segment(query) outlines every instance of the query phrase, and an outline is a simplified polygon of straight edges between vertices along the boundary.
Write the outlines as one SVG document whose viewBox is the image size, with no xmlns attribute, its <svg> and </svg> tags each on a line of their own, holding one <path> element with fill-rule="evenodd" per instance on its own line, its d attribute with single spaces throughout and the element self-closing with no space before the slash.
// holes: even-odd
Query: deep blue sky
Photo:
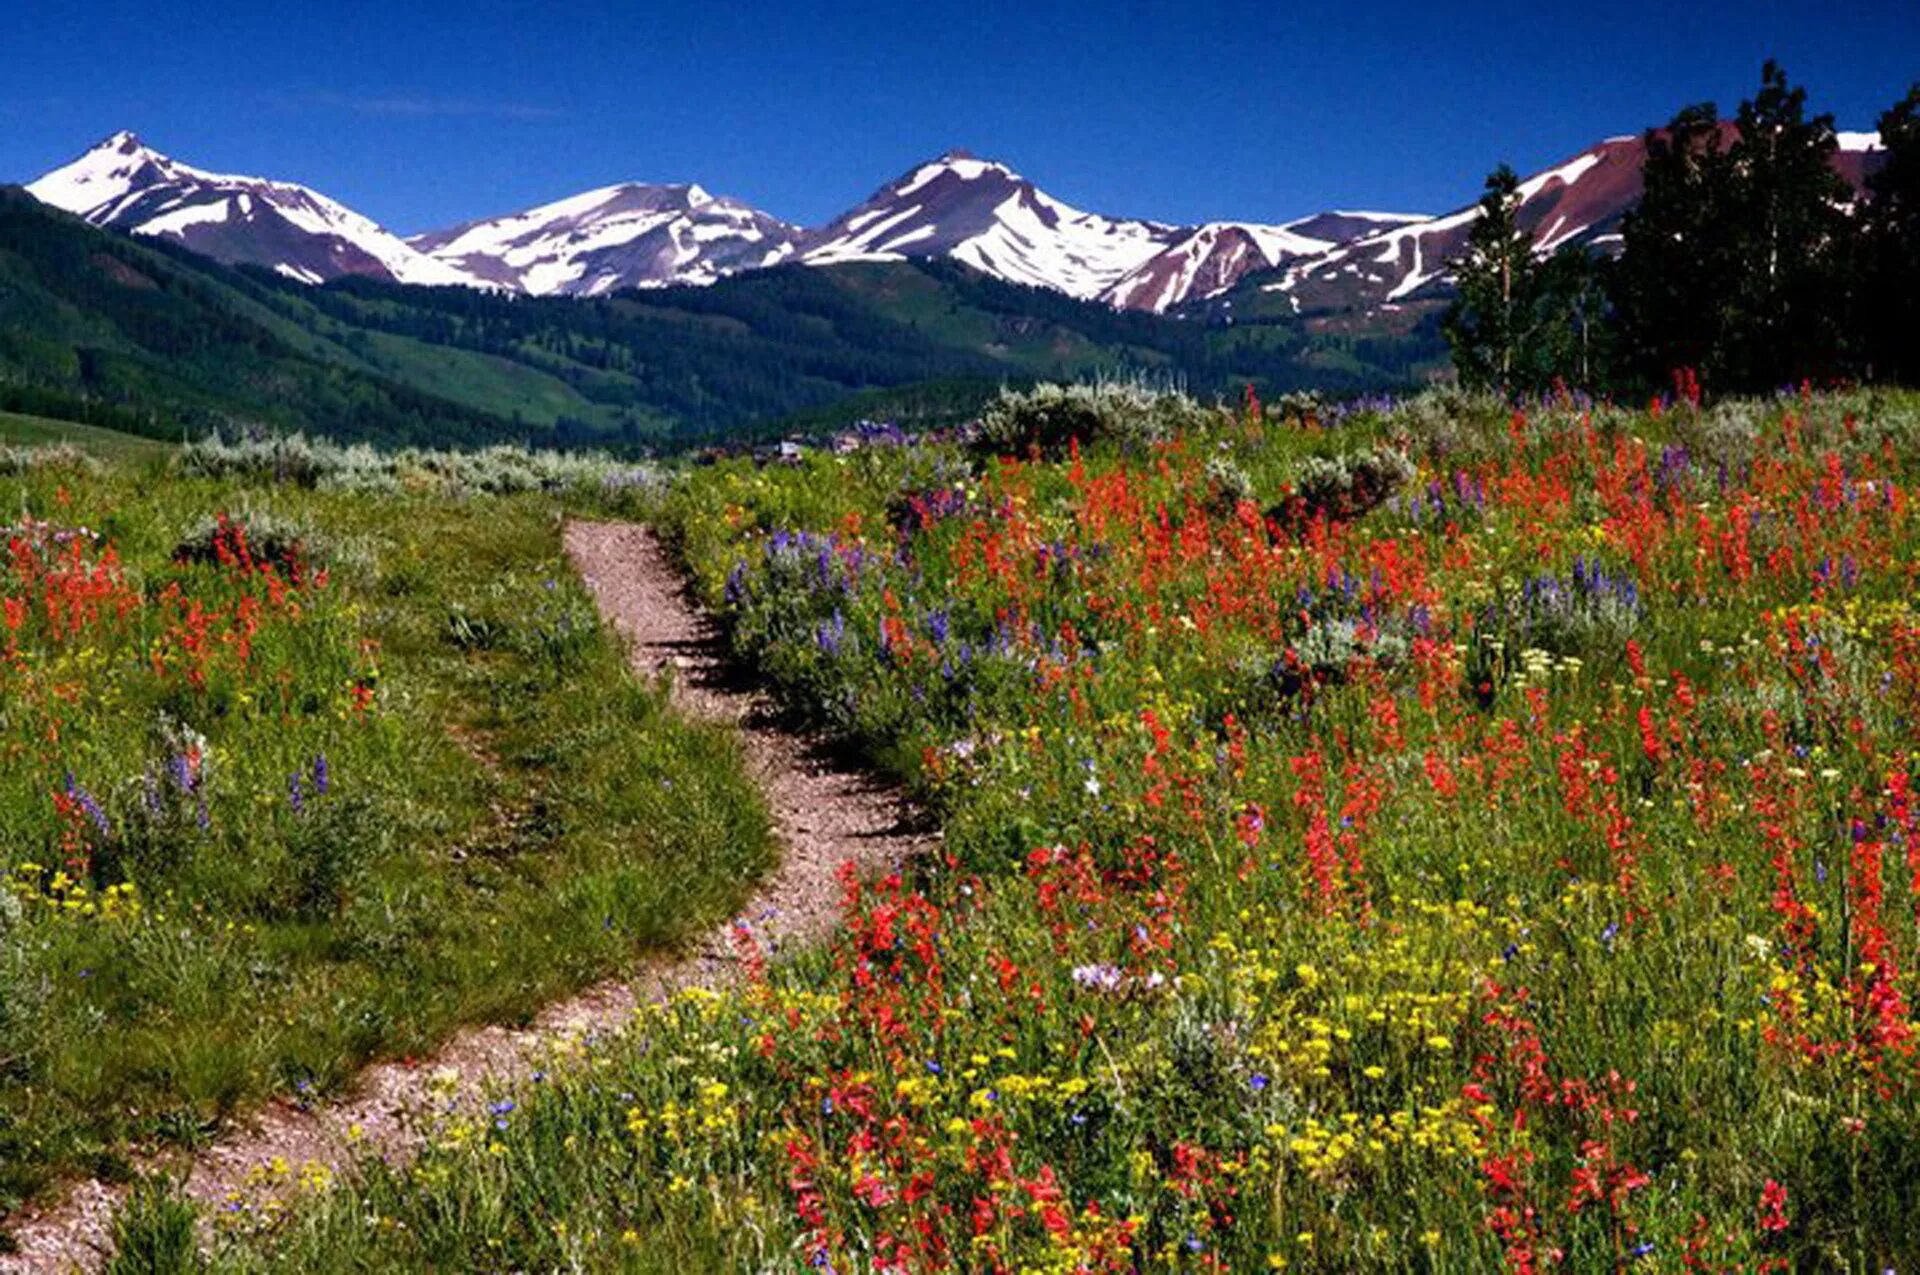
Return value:
<svg viewBox="0 0 1920 1275">
<path fill-rule="evenodd" d="M 1843 128 L 1864 128 L 1920 74 L 1920 2 L 1656 4 L 1614 0 L 1569 13 L 1553 3 L 1235 3 L 1213 0 L 1158 4 L 908 0 L 887 4 L 675 5 L 426 0 L 419 3 L 91 3 L 86 0 L 0 0 L 0 181 L 26 181 L 122 126 L 200 167 L 302 180 L 404 233 L 513 209 L 618 180 L 694 180 L 800 223 L 823 221 L 918 161 L 955 145 L 1007 161 L 1070 204 L 1175 222 L 1228 217 L 1274 221 L 1335 206 L 1436 212 L 1471 201 L 1486 170 L 1503 158 L 1525 172 L 1556 162 L 1604 135 L 1636 131 L 1691 101 L 1716 100 L 1728 111 L 1757 83 L 1760 61 L 1773 54 Z"/>
</svg>

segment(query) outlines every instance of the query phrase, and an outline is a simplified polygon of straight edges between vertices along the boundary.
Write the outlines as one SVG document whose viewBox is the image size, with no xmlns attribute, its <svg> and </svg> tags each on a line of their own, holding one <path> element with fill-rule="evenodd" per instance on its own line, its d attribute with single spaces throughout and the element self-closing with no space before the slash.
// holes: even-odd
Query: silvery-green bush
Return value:
<svg viewBox="0 0 1920 1275">
<path fill-rule="evenodd" d="M 1405 455 L 1391 448 L 1379 447 L 1336 457 L 1309 457 L 1296 474 L 1293 493 L 1270 512 L 1270 516 L 1298 531 L 1322 516 L 1332 522 L 1349 522 L 1360 518 L 1386 501 L 1415 475 L 1415 467 Z"/>
<path fill-rule="evenodd" d="M 1236 510 L 1241 502 L 1254 500 L 1256 494 L 1253 480 L 1239 464 L 1224 456 L 1216 456 L 1209 459 L 1205 468 L 1208 508 L 1220 516 L 1229 516 Z"/>
<path fill-rule="evenodd" d="M 0 476 L 19 475 L 38 468 L 59 468 L 94 473 L 100 472 L 104 466 L 99 460 L 76 445 L 64 442 L 55 444 L 19 447 L 0 447 Z"/>
<path fill-rule="evenodd" d="M 1155 389 L 1133 382 L 1105 382 L 1097 384 L 1042 384 L 1023 391 L 1004 389 L 984 410 L 973 437 L 975 449 L 998 455 L 1023 455 L 1035 448 L 1048 457 L 1061 455 L 1076 441 L 1082 445 L 1111 440 L 1124 446 L 1143 447 L 1169 439 L 1184 430 L 1216 424 L 1222 417 L 1221 409 L 1206 407 L 1182 391 Z"/>
<path fill-rule="evenodd" d="M 228 440 L 217 435 L 185 445 L 176 458 L 177 471 L 194 477 L 262 479 L 316 489 L 395 493 L 415 486 L 452 493 L 509 494 L 536 491 L 556 491 L 602 484 L 611 473 L 631 473 L 634 469 L 600 453 L 576 453 L 497 445 L 474 451 L 417 449 L 382 451 L 365 444 L 343 445 L 294 433 Z"/>
</svg>

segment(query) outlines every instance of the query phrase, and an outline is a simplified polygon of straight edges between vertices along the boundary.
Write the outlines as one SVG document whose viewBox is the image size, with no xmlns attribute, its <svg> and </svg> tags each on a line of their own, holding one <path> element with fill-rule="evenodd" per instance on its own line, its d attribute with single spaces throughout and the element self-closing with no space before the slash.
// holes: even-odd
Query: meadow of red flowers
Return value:
<svg viewBox="0 0 1920 1275">
<path fill-rule="evenodd" d="M 929 1270 L 1884 1270 L 1920 1261 L 1920 1112 L 1913 1004 L 1920 893 L 1913 750 L 1920 681 L 1914 510 L 1920 412 L 1910 397 L 1804 393 L 1706 406 L 1684 395 L 1636 411 L 1564 397 L 1520 406 L 1438 396 L 1341 410 L 1183 407 L 1176 429 L 1068 438 L 1002 455 L 943 439 L 768 469 L 735 462 L 689 472 L 661 511 L 742 655 L 800 712 L 909 778 L 943 822 L 943 852 L 905 878 L 849 883 L 849 924 L 832 952 L 772 963 L 749 985 L 650 1009 L 626 1039 L 559 1046 L 581 1064 L 475 1118 L 446 1116 L 423 1158 L 273 1218 L 243 1212 L 230 1228 L 235 1262 L 398 1267 Z"/>
</svg>

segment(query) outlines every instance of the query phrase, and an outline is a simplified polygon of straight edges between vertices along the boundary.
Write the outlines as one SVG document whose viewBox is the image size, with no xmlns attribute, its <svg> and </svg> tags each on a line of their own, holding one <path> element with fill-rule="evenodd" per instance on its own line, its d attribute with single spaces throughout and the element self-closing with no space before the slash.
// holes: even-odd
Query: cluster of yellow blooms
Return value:
<svg viewBox="0 0 1920 1275">
<path fill-rule="evenodd" d="M 98 919 L 131 919 L 140 915 L 142 908 L 135 885 L 131 881 L 115 884 L 96 891 L 64 870 L 54 870 L 49 877 L 46 867 L 36 863 L 25 862 L 15 866 L 12 878 L 7 884 L 12 893 L 27 905 L 37 905 L 61 914 Z"/>
</svg>

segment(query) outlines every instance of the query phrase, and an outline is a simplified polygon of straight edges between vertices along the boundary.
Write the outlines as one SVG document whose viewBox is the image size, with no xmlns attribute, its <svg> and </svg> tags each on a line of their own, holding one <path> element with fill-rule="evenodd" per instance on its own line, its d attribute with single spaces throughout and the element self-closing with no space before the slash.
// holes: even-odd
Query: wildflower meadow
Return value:
<svg viewBox="0 0 1920 1275">
<path fill-rule="evenodd" d="M 1005 400 L 993 430 L 771 466 L 732 461 L 693 470 L 648 497 L 746 666 L 771 681 L 786 709 L 907 780 L 942 825 L 940 852 L 895 878 L 846 882 L 847 924 L 830 950 L 753 965 L 753 978 L 653 1005 L 618 1039 L 562 1042 L 539 1084 L 426 1113 L 427 1149 L 271 1211 L 241 1206 L 214 1220 L 213 1262 L 243 1269 L 1678 1271 L 1907 1269 L 1920 1260 L 1920 1099 L 1914 1031 L 1920 818 L 1911 753 L 1920 679 L 1913 488 L 1920 408 L 1911 397 L 1803 391 L 1704 406 L 1687 390 L 1635 409 L 1563 396 L 1520 404 L 1446 394 L 1335 409 L 1306 398 L 1223 409 L 1112 387 Z M 157 1251 L 192 1215 L 154 1183 L 121 1221 L 128 1251 Z M 91 825 L 80 791 L 46 772 L 47 838 Z"/>
</svg>

